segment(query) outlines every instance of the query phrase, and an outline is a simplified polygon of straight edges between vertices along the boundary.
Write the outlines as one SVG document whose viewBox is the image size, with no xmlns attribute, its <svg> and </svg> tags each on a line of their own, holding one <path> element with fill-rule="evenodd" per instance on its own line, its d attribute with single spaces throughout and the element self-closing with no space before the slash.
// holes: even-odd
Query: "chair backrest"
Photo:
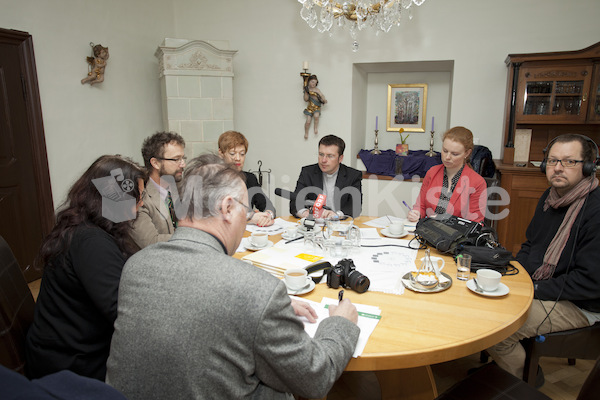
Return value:
<svg viewBox="0 0 600 400">
<path fill-rule="evenodd" d="M 597 358 L 594 366 L 590 372 L 583 385 L 577 397 L 577 400 L 588 400 L 597 399 L 600 392 L 600 357 Z"/>
<path fill-rule="evenodd" d="M 490 218 L 494 215 L 498 213 L 498 205 L 492 205 L 491 201 L 495 201 L 500 199 L 500 195 L 498 194 L 497 190 L 489 190 L 491 188 L 497 188 L 499 185 L 499 180 L 495 177 L 485 177 L 486 184 L 488 189 L 488 191 L 486 215 L 484 219 L 484 224 L 495 229 L 496 229 L 497 225 L 497 220 L 494 218 Z"/>
<path fill-rule="evenodd" d="M 495 177 L 496 170 L 491 151 L 485 146 L 478 145 L 474 145 L 473 151 L 471 157 L 471 164 L 474 170 L 478 173 L 484 178 L 489 177 Z"/>
<path fill-rule="evenodd" d="M 7 242 L 0 235 L 0 363 L 10 369 L 23 374 L 25 362 L 25 338 L 28 330 L 33 320 L 35 302 L 22 272 Z"/>
</svg>

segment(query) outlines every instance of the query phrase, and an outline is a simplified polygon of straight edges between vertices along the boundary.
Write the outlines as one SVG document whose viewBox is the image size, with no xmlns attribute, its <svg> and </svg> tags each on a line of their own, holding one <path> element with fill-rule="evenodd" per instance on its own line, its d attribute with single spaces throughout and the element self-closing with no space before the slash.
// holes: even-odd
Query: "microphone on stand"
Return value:
<svg viewBox="0 0 600 400">
<path fill-rule="evenodd" d="M 296 193 L 285 189 L 279 188 L 275 188 L 274 193 L 279 196 L 289 200 L 295 202 L 297 197 Z M 311 215 L 312 213 L 312 208 L 315 204 L 315 200 L 310 200 L 306 199 L 304 203 L 304 208 L 308 208 L 310 212 Z M 329 209 L 331 208 L 325 207 L 322 208 L 330 210 Z"/>
</svg>

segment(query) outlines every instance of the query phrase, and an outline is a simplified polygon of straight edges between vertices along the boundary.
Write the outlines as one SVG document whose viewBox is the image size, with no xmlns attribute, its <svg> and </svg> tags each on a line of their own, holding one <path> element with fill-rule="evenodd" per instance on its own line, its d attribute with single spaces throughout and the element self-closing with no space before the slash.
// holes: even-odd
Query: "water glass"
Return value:
<svg viewBox="0 0 600 400">
<path fill-rule="evenodd" d="M 471 262 L 472 258 L 471 255 L 465 254 L 459 254 L 456 259 L 457 265 L 457 279 L 465 281 L 470 279 Z"/>
</svg>

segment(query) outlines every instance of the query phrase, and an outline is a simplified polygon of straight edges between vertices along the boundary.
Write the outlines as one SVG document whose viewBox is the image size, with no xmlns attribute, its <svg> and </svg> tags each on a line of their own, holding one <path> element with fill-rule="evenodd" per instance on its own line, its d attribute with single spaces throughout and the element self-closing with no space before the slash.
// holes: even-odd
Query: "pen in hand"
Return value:
<svg viewBox="0 0 600 400">
<path fill-rule="evenodd" d="M 343 300 L 344 290 L 340 290 L 338 294 L 338 299 L 340 303 Z"/>
<path fill-rule="evenodd" d="M 410 206 L 404 201 L 402 201 L 403 203 L 408 209 L 410 212 L 412 210 Z"/>
</svg>

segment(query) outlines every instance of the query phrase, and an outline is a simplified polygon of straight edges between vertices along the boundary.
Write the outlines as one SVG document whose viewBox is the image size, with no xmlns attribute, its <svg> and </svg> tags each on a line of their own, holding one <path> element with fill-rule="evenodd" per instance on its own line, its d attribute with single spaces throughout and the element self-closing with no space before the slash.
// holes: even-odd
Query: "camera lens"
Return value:
<svg viewBox="0 0 600 400">
<path fill-rule="evenodd" d="M 366 276 L 355 270 L 353 270 L 348 273 L 346 281 L 347 286 L 348 286 L 353 290 L 359 293 L 365 293 L 368 289 L 370 284 L 370 280 Z"/>
</svg>

